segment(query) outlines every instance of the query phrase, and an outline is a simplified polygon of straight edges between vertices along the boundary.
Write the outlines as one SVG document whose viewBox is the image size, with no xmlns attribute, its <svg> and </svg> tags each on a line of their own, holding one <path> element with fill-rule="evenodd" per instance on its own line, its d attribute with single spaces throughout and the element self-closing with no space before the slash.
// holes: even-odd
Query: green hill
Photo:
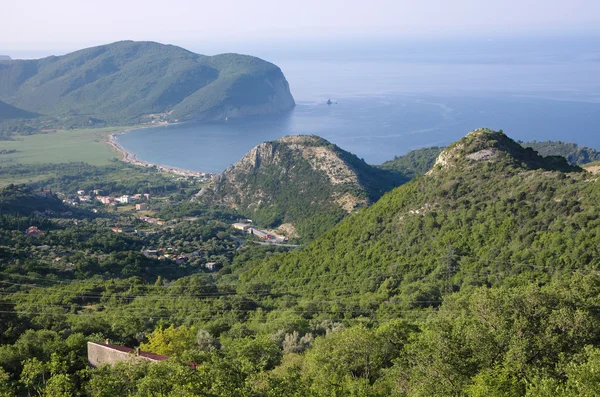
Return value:
<svg viewBox="0 0 600 397">
<path fill-rule="evenodd" d="M 125 41 L 81 50 L 62 56 L 54 56 L 37 60 L 26 60 L 0 61 L 0 99 L 20 108 L 53 116 L 85 117 L 110 122 L 135 122 L 144 117 L 173 120 L 202 119 L 219 119 L 280 112 L 292 108 L 294 104 L 287 81 L 278 67 L 268 62 L 249 56 L 234 54 L 224 54 L 211 57 L 196 54 L 179 47 L 151 42 Z"/>
<path fill-rule="evenodd" d="M 387 161 L 380 165 L 379 167 L 385 170 L 396 171 L 401 173 L 411 178 L 425 174 L 433 165 L 437 157 L 441 152 L 444 149 L 440 147 L 432 147 L 428 148 L 424 148 L 411 151 L 406 154 L 401 156 L 397 156 L 392 160 Z"/>
<path fill-rule="evenodd" d="M 199 197 L 205 201 L 223 204 L 237 209 L 263 226 L 276 227 L 283 223 L 292 224 L 303 238 L 311 239 L 333 226 L 343 216 L 375 201 L 385 192 L 407 181 L 399 174 L 372 167 L 352 154 L 317 136 L 288 136 L 275 141 L 260 144 L 247 153 L 241 160 L 224 171 L 210 189 L 201 190 Z"/>
<path fill-rule="evenodd" d="M 519 273 L 527 274 L 549 264 L 558 269 L 600 265 L 600 225 L 597 221 L 600 199 L 600 184 L 591 182 L 590 175 L 577 167 L 569 166 L 563 158 L 540 156 L 530 149 L 525 149 L 502 133 L 489 130 L 477 130 L 443 151 L 430 172 L 386 194 L 375 204 L 346 219 L 301 252 L 271 258 L 248 269 L 241 277 L 247 283 L 259 281 L 267 285 L 272 284 L 274 290 L 302 294 L 346 295 L 349 291 L 364 298 L 365 294 L 399 295 L 396 299 L 411 307 L 419 300 L 439 301 L 443 293 L 474 285 L 494 284 Z"/>
<path fill-rule="evenodd" d="M 598 161 L 600 161 L 600 152 L 594 149 L 586 147 L 581 147 L 574 143 L 555 141 L 542 141 L 544 142 L 533 141 L 529 142 L 517 141 L 522 146 L 526 148 L 531 148 L 543 156 L 560 156 L 566 158 L 571 165 L 583 165 Z M 433 165 L 439 154 L 442 152 L 443 148 L 439 147 L 431 147 L 411 151 L 406 154 L 401 156 L 397 156 L 392 160 L 386 161 L 378 167 L 387 170 L 396 171 L 412 178 L 416 176 L 425 174 Z"/>
<path fill-rule="evenodd" d="M 43 212 L 47 210 L 54 211 L 68 211 L 63 204 L 55 195 L 50 192 L 32 192 L 28 187 L 14 185 L 10 185 L 0 189 L 0 214 L 16 215 L 25 216 L 29 216 L 36 211 Z"/>
<path fill-rule="evenodd" d="M 600 161 L 600 152 L 594 149 L 587 147 L 581 147 L 574 143 L 558 141 L 543 141 L 541 142 L 535 141 L 520 143 L 525 147 L 530 147 L 542 155 L 546 156 L 551 155 L 558 155 L 566 158 L 572 165 L 582 165 L 598 161 Z"/>
</svg>

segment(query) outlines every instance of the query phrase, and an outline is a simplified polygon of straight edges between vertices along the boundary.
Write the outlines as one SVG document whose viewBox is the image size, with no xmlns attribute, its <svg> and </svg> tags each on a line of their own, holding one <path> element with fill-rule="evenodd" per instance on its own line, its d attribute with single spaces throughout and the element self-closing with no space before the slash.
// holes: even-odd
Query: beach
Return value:
<svg viewBox="0 0 600 397">
<path fill-rule="evenodd" d="M 213 178 L 216 174 L 194 171 L 180 168 L 163 164 L 152 163 L 147 161 L 141 160 L 137 158 L 136 154 L 125 149 L 117 140 L 117 136 L 135 130 L 142 128 L 151 128 L 155 126 L 150 126 L 148 127 L 132 128 L 115 133 L 109 134 L 108 137 L 107 144 L 119 153 L 121 161 L 132 164 L 145 167 L 154 167 L 160 171 L 172 173 L 177 175 L 207 178 Z"/>
</svg>

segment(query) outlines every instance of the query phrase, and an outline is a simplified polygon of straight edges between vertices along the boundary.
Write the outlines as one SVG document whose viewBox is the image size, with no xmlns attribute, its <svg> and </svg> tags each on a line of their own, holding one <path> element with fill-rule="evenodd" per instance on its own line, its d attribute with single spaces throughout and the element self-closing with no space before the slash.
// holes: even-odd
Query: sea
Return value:
<svg viewBox="0 0 600 397">
<path fill-rule="evenodd" d="M 545 140 L 565 141 L 600 149 L 600 39 L 581 43 L 547 39 L 527 44 L 503 42 L 453 43 L 417 46 L 404 43 L 373 46 L 363 42 L 363 52 L 351 46 L 294 51 L 257 50 L 255 54 L 280 66 L 288 81 L 297 104 L 294 110 L 280 115 L 199 123 L 193 122 L 139 129 L 117 136 L 118 143 L 142 160 L 197 171 L 217 173 L 234 163 L 255 145 L 289 135 L 306 134 L 320 136 L 372 164 L 379 164 L 418 148 L 449 145 L 474 129 L 482 127 L 500 129 L 517 141 Z"/>
</svg>

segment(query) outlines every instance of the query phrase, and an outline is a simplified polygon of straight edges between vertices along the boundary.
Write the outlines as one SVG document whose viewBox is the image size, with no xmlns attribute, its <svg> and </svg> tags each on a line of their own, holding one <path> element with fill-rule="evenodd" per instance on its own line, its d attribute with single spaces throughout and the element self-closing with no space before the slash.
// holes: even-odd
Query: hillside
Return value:
<svg viewBox="0 0 600 397">
<path fill-rule="evenodd" d="M 406 154 L 401 156 L 397 156 L 393 159 L 385 162 L 379 166 L 381 169 L 399 172 L 411 178 L 421 175 L 424 175 L 434 164 L 436 159 L 443 149 L 439 147 L 430 147 L 411 151 Z"/>
<path fill-rule="evenodd" d="M 292 223 L 302 237 L 311 238 L 329 228 L 348 213 L 375 201 L 385 192 L 407 181 L 402 176 L 370 166 L 356 156 L 345 151 L 323 139 L 315 136 L 288 136 L 275 141 L 261 144 L 252 149 L 239 161 L 225 170 L 211 188 L 202 190 L 199 195 L 203 201 L 224 204 L 255 220 L 261 225 L 274 227 L 284 223 Z"/>
<path fill-rule="evenodd" d="M 17 108 L 8 104 L 4 102 L 0 101 L 0 121 L 8 120 L 13 119 L 32 118 L 37 116 L 36 114 Z"/>
<path fill-rule="evenodd" d="M 553 155 L 558 155 L 566 158 L 572 165 L 582 165 L 597 161 L 600 161 L 600 152 L 592 148 L 586 147 L 581 147 L 574 143 L 558 141 L 544 141 L 540 142 L 536 141 L 521 143 L 524 147 L 530 147 L 539 153 L 544 156 Z"/>
<path fill-rule="evenodd" d="M 68 210 L 55 195 L 51 193 L 35 192 L 23 186 L 10 185 L 0 189 L 0 214 L 27 216 L 31 216 L 36 211 L 43 212 L 47 210 L 62 212 Z"/>
<path fill-rule="evenodd" d="M 387 193 L 374 205 L 345 220 L 301 252 L 272 258 L 250 268 L 242 276 L 244 282 L 260 281 L 291 293 L 335 295 L 350 285 L 353 293 L 398 293 L 406 305 L 413 305 L 412 300 L 425 299 L 435 301 L 440 299 L 444 291 L 491 283 L 500 283 L 505 279 L 549 265 L 557 269 L 600 265 L 600 225 L 597 221 L 600 199 L 600 185 L 590 175 L 579 168 L 570 166 L 561 158 L 539 156 L 534 151 L 525 149 L 502 133 L 488 130 L 477 130 L 443 151 L 431 172 Z M 297 285 L 284 280 L 301 280 Z"/>
<path fill-rule="evenodd" d="M 277 66 L 254 57 L 235 54 L 223 54 L 210 57 L 196 54 L 179 47 L 151 42 L 125 41 L 81 50 L 62 56 L 56 56 L 35 60 L 0 61 L 0 99 L 19 108 L 52 116 L 71 117 L 84 117 L 95 120 L 110 122 L 134 122 L 153 119 L 182 120 L 194 119 L 213 120 L 242 116 L 271 114 L 291 109 L 295 104 L 284 75 Z"/>
<path fill-rule="evenodd" d="M 531 148 L 543 156 L 560 156 L 566 158 L 571 165 L 583 165 L 598 161 L 600 161 L 600 152 L 594 149 L 586 147 L 581 147 L 574 143 L 556 141 L 542 141 L 544 142 L 533 141 L 529 142 L 517 141 L 522 147 Z M 397 171 L 411 178 L 420 175 L 424 175 L 434 164 L 437 158 L 444 148 L 438 147 L 431 147 L 411 151 L 406 154 L 385 162 L 378 167 L 392 171 Z"/>
</svg>

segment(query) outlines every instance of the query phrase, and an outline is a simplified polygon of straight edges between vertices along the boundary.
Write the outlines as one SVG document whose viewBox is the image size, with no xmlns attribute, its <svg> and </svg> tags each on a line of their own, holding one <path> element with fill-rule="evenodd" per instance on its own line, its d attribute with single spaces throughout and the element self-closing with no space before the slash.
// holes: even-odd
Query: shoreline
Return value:
<svg viewBox="0 0 600 397">
<path fill-rule="evenodd" d="M 144 167 L 154 167 L 161 171 L 183 176 L 187 176 L 209 178 L 213 178 L 217 174 L 189 170 L 173 166 L 145 161 L 137 158 L 136 154 L 125 149 L 117 140 L 117 136 L 130 132 L 134 130 L 163 126 L 169 124 L 162 124 L 158 125 L 135 127 L 128 128 L 122 131 L 110 133 L 106 142 L 106 143 L 118 153 L 121 161 L 131 164 Z"/>
</svg>

